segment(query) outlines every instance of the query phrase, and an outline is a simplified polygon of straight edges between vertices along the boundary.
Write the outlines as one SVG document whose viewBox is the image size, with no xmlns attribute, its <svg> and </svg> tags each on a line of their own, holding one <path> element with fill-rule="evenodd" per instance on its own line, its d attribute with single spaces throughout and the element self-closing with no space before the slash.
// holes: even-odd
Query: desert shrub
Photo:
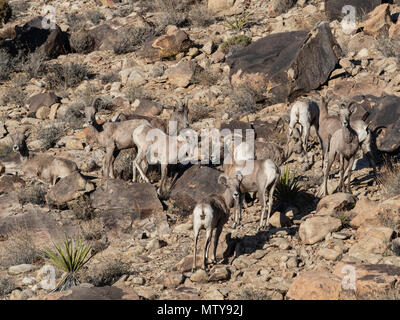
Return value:
<svg viewBox="0 0 400 320">
<path fill-rule="evenodd" d="M 86 15 L 88 19 L 89 20 L 95 25 L 97 25 L 104 20 L 105 20 L 105 18 L 104 14 L 97 10 L 89 10 Z"/>
<path fill-rule="evenodd" d="M 234 90 L 231 95 L 231 99 L 233 103 L 232 109 L 228 111 L 232 114 L 236 112 L 245 113 L 253 113 L 258 111 L 257 104 L 257 93 L 248 85 L 242 85 L 241 87 Z"/>
<path fill-rule="evenodd" d="M 30 3 L 28 1 L 22 0 L 18 0 L 20 1 L 13 1 L 13 2 L 9 4 L 11 8 L 12 12 L 12 15 L 13 19 L 14 19 L 27 12 L 30 7 Z"/>
<path fill-rule="evenodd" d="M 18 227 L 12 232 L 8 234 L 8 241 L 3 245 L 4 251 L 4 256 L 0 260 L 0 264 L 5 267 L 9 267 L 14 265 L 25 264 L 30 264 L 34 263 L 42 258 L 42 254 L 40 250 L 36 247 L 31 236 L 28 232 L 26 228 L 22 227 Z"/>
<path fill-rule="evenodd" d="M 83 276 L 85 282 L 91 283 L 95 286 L 102 286 L 113 285 L 117 281 L 124 275 L 129 273 L 129 265 L 121 260 L 113 259 L 96 266 L 88 269 Z"/>
<path fill-rule="evenodd" d="M 71 46 L 77 53 L 84 54 L 89 53 L 94 50 L 95 43 L 95 39 L 91 36 L 89 32 L 85 30 L 80 30 L 82 31 L 75 32 L 71 34 L 70 38 L 70 42 Z"/>
<path fill-rule="evenodd" d="M 241 300 L 271 300 L 270 296 L 268 296 L 267 292 L 264 290 L 257 290 L 249 288 L 245 288 L 237 294 L 237 298 Z"/>
<path fill-rule="evenodd" d="M 12 15 L 12 10 L 8 2 L 8 0 L 0 0 L 0 26 L 2 22 L 3 23 L 7 23 L 10 19 Z"/>
<path fill-rule="evenodd" d="M 46 65 L 45 69 L 46 73 L 46 81 L 48 89 L 59 89 L 63 88 L 65 89 L 78 86 L 83 80 L 88 78 L 89 74 L 89 70 L 85 64 L 79 64 L 72 62 L 73 63 L 57 64 L 59 63 Z"/>
<path fill-rule="evenodd" d="M 30 54 L 29 55 L 27 59 L 23 65 L 23 69 L 30 79 L 35 78 L 39 78 L 43 76 L 45 65 L 44 63 L 46 59 L 46 57 L 43 50 L 36 50 L 36 51 Z"/>
<path fill-rule="evenodd" d="M 156 0 L 149 3 L 151 10 L 157 12 L 156 19 L 156 33 L 158 34 L 163 32 L 166 26 L 170 25 L 174 25 L 179 27 L 183 26 L 187 19 L 188 13 L 190 6 L 190 0 Z"/>
<path fill-rule="evenodd" d="M 114 167 L 114 172 L 116 176 L 124 180 L 128 180 L 132 179 L 132 165 L 134 158 L 135 160 L 136 154 L 135 149 L 125 149 L 120 151 L 118 155 L 115 159 L 113 169 Z"/>
<path fill-rule="evenodd" d="M 209 10 L 205 4 L 198 4 L 200 5 L 193 6 L 189 13 L 189 20 L 192 25 L 198 27 L 206 27 L 210 25 L 215 22 L 215 18 Z"/>
<path fill-rule="evenodd" d="M 99 76 L 101 77 L 99 77 L 103 85 L 107 85 L 106 84 L 120 81 L 120 77 L 118 73 L 114 73 L 110 72 L 108 73 L 104 73 Z"/>
<path fill-rule="evenodd" d="M 399 60 L 400 58 L 400 39 L 398 39 L 394 38 L 390 39 L 386 36 L 382 35 L 377 38 L 378 42 L 377 47 L 380 52 L 386 57 L 388 58 L 390 57 L 394 57 Z"/>
<path fill-rule="evenodd" d="M 71 13 L 66 16 L 66 22 L 70 27 L 71 31 L 74 32 L 84 28 L 87 20 L 84 14 Z"/>
<path fill-rule="evenodd" d="M 396 196 L 400 194 L 400 164 L 396 163 L 397 164 L 390 164 L 386 162 L 386 163 L 381 170 L 381 172 L 377 180 L 381 188 L 381 192 L 384 196 L 388 197 L 392 197 Z"/>
<path fill-rule="evenodd" d="M 57 285 L 55 291 L 60 291 L 67 290 L 70 288 L 79 284 L 77 274 L 85 264 L 86 265 L 93 256 L 90 245 L 85 243 L 81 238 L 66 238 L 62 243 L 58 244 L 53 242 L 53 249 L 47 249 L 43 251 L 46 259 L 52 264 L 62 270 L 65 274 Z"/>
<path fill-rule="evenodd" d="M 64 136 L 65 132 L 65 128 L 61 126 L 55 126 L 54 125 L 40 129 L 38 133 L 37 138 L 42 141 L 44 149 L 48 149 L 54 146 L 60 138 Z"/>
<path fill-rule="evenodd" d="M 84 220 L 84 221 L 93 219 L 95 215 L 94 210 L 94 209 L 91 205 L 91 201 L 89 195 L 85 194 L 84 194 L 69 205 L 69 207 L 72 211 L 76 217 L 77 219 Z"/>
<path fill-rule="evenodd" d="M 274 196 L 278 203 L 281 204 L 289 203 L 294 201 L 296 197 L 299 193 L 301 189 L 297 181 L 295 172 L 291 172 L 287 166 L 282 172 L 275 189 Z"/>
<path fill-rule="evenodd" d="M 14 104 L 14 105 L 19 107 L 23 107 L 27 98 L 27 96 L 23 89 L 19 86 L 15 86 L 10 88 L 9 88 L 5 91 L 1 97 L 1 103 L 5 105 L 10 104 Z"/>
<path fill-rule="evenodd" d="M 125 90 L 125 95 L 131 104 L 132 103 L 137 99 L 151 99 L 151 94 L 147 91 L 141 87 L 133 86 L 134 85 L 130 86 Z"/>
<path fill-rule="evenodd" d="M 14 72 L 13 60 L 11 56 L 4 50 L 0 50 L 0 80 L 4 81 L 9 79 L 10 76 L 12 72 Z"/>
<path fill-rule="evenodd" d="M 228 39 L 221 44 L 220 49 L 223 52 L 227 54 L 232 54 L 236 51 L 245 47 L 249 45 L 252 41 L 250 37 L 243 35 L 237 35 Z"/>
<path fill-rule="evenodd" d="M 202 69 L 196 69 L 195 73 L 193 77 L 193 83 L 195 84 L 199 84 L 203 86 L 207 86 L 209 87 L 216 84 L 218 80 L 218 77 L 210 72 L 210 71 Z"/>
<path fill-rule="evenodd" d="M 45 188 L 42 184 L 35 184 L 26 187 L 22 190 L 19 191 L 17 195 L 18 197 L 19 202 L 23 205 L 29 203 L 40 205 L 45 205 L 46 201 L 45 197 L 47 192 Z"/>
<path fill-rule="evenodd" d="M 17 287 L 16 285 L 10 277 L 6 276 L 2 276 L 0 279 L 0 297 L 11 293 Z"/>
<path fill-rule="evenodd" d="M 189 115 L 190 119 L 190 122 L 193 123 L 209 117 L 212 110 L 208 105 L 200 102 L 195 102 L 197 103 L 193 103 L 190 109 Z"/>
<path fill-rule="evenodd" d="M 123 54 L 131 52 L 135 50 L 138 46 L 142 45 L 145 41 L 154 36 L 154 31 L 150 28 L 132 27 L 128 27 L 123 30 L 119 30 L 119 34 L 118 39 L 114 45 L 113 49 L 116 54 Z"/>
<path fill-rule="evenodd" d="M 85 120 L 85 116 L 83 111 L 85 106 L 81 103 L 76 102 L 69 105 L 68 110 L 62 117 L 58 118 L 60 121 L 64 122 L 71 128 L 75 130 L 80 129 L 83 127 Z"/>
<path fill-rule="evenodd" d="M 340 220 L 343 228 L 346 228 L 350 226 L 350 222 L 353 216 L 348 213 L 344 212 L 338 212 L 331 215 L 331 216 Z"/>
</svg>

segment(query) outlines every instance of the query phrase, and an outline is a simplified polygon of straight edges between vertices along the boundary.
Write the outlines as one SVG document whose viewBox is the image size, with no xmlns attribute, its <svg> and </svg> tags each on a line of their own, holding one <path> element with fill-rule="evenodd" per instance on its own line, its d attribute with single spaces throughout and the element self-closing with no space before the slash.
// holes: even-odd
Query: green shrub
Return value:
<svg viewBox="0 0 400 320">
<path fill-rule="evenodd" d="M 237 31 L 241 31 L 246 27 L 248 26 L 249 22 L 249 18 L 250 14 L 245 12 L 243 12 L 243 13 L 239 15 L 235 15 L 234 19 L 232 20 L 225 19 L 225 24 L 229 29 Z"/>
<path fill-rule="evenodd" d="M 80 238 L 75 239 L 67 238 L 60 244 L 53 243 L 54 249 L 50 249 L 44 250 L 44 254 L 48 262 L 59 268 L 61 270 L 65 272 L 65 274 L 57 285 L 55 291 L 67 290 L 72 287 L 78 285 L 79 281 L 77 277 L 77 273 L 93 256 L 91 252 L 91 246 L 87 244 Z"/>
<path fill-rule="evenodd" d="M 283 172 L 282 172 L 278 182 L 275 189 L 274 196 L 280 205 L 281 204 L 289 203 L 293 202 L 300 191 L 300 187 L 297 181 L 295 172 L 291 173 L 290 169 L 287 166 Z"/>
<path fill-rule="evenodd" d="M 223 42 L 220 47 L 221 51 L 225 53 L 228 53 L 245 47 L 249 45 L 252 41 L 250 37 L 243 35 L 236 35 Z"/>
</svg>

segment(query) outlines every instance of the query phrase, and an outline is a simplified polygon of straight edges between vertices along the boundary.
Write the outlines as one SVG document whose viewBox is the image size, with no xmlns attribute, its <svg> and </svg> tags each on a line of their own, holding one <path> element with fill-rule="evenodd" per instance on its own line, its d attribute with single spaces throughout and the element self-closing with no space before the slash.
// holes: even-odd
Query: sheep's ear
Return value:
<svg viewBox="0 0 400 320">
<path fill-rule="evenodd" d="M 221 174 L 218 178 L 218 183 L 223 185 L 226 186 L 227 184 L 227 176 L 225 174 Z"/>
<path fill-rule="evenodd" d="M 350 114 L 352 114 L 357 110 L 357 106 L 356 101 L 355 103 L 354 101 L 350 103 L 349 108 Z"/>
</svg>

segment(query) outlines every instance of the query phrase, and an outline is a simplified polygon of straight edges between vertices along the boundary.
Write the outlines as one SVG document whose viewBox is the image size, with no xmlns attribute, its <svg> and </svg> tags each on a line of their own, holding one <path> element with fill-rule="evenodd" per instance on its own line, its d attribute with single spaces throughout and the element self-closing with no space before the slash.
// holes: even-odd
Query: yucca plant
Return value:
<svg viewBox="0 0 400 320">
<path fill-rule="evenodd" d="M 281 175 L 275 189 L 274 196 L 277 201 L 281 204 L 293 201 L 301 189 L 296 178 L 296 173 L 291 171 L 287 166 L 281 173 Z"/>
<path fill-rule="evenodd" d="M 48 249 L 43 251 L 48 262 L 59 268 L 61 270 L 65 272 L 65 274 L 57 285 L 54 291 L 60 291 L 67 290 L 70 288 L 79 284 L 79 280 L 77 278 L 77 273 L 93 256 L 91 253 L 91 245 L 85 243 L 82 238 L 72 239 L 66 237 L 64 241 L 60 244 L 53 242 L 54 250 Z"/>
<path fill-rule="evenodd" d="M 242 31 L 249 23 L 249 18 L 250 14 L 243 12 L 243 13 L 239 15 L 235 15 L 234 20 L 230 21 L 227 19 L 225 19 L 225 26 L 229 28 L 236 31 Z"/>
</svg>

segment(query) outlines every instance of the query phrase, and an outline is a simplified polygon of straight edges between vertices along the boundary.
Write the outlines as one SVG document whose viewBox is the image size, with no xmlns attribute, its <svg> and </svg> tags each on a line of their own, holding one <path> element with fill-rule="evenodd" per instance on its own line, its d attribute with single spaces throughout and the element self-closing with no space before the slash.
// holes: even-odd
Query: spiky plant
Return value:
<svg viewBox="0 0 400 320">
<path fill-rule="evenodd" d="M 53 242 L 54 250 L 48 249 L 43 251 L 48 262 L 59 268 L 61 270 L 65 272 L 65 274 L 57 285 L 54 291 L 60 291 L 67 290 L 70 288 L 79 284 L 79 280 L 77 278 L 77 272 L 94 256 L 91 252 L 91 245 L 85 243 L 82 238 L 76 238 L 74 239 L 66 237 L 64 241 L 60 244 Z"/>
<path fill-rule="evenodd" d="M 275 199 L 280 203 L 278 204 L 283 204 L 289 202 L 293 202 L 300 190 L 301 189 L 296 178 L 296 173 L 291 171 L 287 166 L 281 173 L 281 175 L 275 189 L 274 195 Z"/>
<path fill-rule="evenodd" d="M 243 12 L 243 13 L 239 15 L 235 15 L 234 20 L 230 21 L 227 19 L 225 19 L 225 24 L 229 29 L 237 31 L 242 31 L 249 23 L 249 18 L 250 14 L 245 12 Z"/>
</svg>

